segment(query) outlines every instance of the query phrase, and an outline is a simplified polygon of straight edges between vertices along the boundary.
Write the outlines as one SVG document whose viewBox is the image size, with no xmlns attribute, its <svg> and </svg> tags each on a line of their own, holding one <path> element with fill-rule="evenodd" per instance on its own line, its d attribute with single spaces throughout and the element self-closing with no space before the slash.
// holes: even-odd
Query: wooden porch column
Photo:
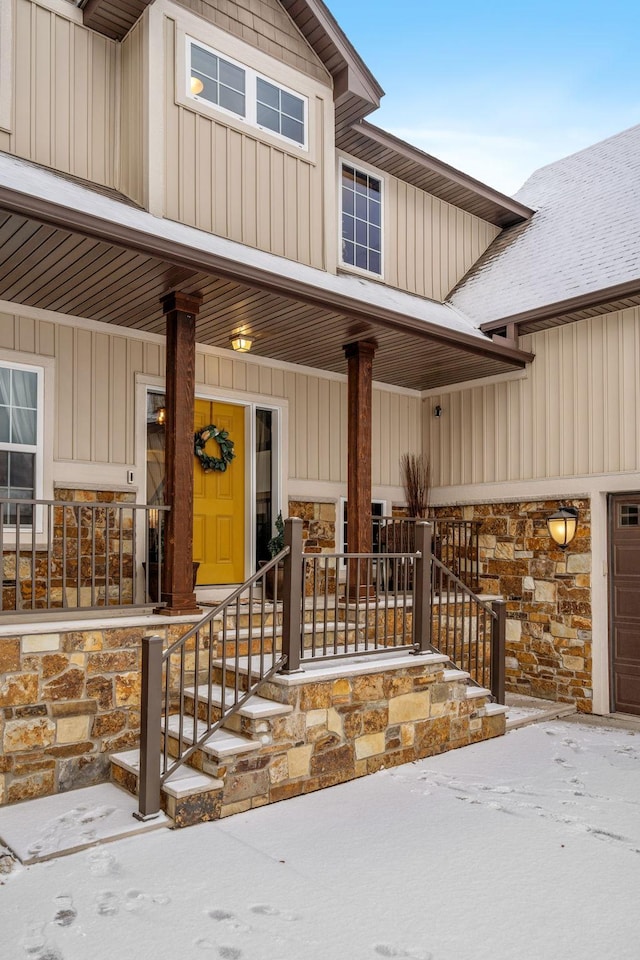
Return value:
<svg viewBox="0 0 640 960">
<path fill-rule="evenodd" d="M 173 291 L 161 299 L 166 320 L 166 356 L 165 503 L 171 507 L 167 520 L 165 541 L 162 598 L 166 605 L 155 612 L 171 616 L 199 612 L 193 587 L 193 501 L 195 362 L 195 328 L 202 297 Z"/>
<path fill-rule="evenodd" d="M 377 344 L 372 341 L 363 340 L 344 345 L 348 368 L 348 544 L 349 553 L 370 553 L 372 548 L 371 498 L 372 494 L 371 467 L 372 441 L 372 376 L 373 360 Z M 352 597 L 357 591 L 359 579 L 361 594 L 366 590 L 366 565 L 361 563 L 359 577 L 357 564 L 351 563 L 349 592 Z"/>
</svg>

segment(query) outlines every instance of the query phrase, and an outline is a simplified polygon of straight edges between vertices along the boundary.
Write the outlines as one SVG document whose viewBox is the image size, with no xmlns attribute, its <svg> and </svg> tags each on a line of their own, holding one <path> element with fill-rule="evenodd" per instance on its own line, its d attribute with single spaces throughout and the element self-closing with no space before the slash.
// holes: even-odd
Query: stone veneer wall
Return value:
<svg viewBox="0 0 640 960">
<path fill-rule="evenodd" d="M 237 718 L 239 731 L 262 744 L 259 753 L 214 761 L 199 755 L 196 765 L 224 782 L 219 808 L 213 811 L 210 819 L 232 815 L 253 808 L 342 783 L 355 778 L 504 734 L 505 714 L 488 705 L 486 696 L 469 697 L 464 675 L 452 674 L 444 657 L 406 657 L 403 664 L 385 668 L 369 665 L 370 672 L 351 667 L 354 673 L 311 680 L 303 674 L 273 678 L 261 688 L 260 695 L 293 708 L 287 716 L 259 719 Z"/>
<path fill-rule="evenodd" d="M 496 503 L 434 508 L 435 515 L 481 520 L 480 539 L 480 588 L 483 593 L 502 595 L 507 602 L 506 663 L 506 691 L 576 704 L 578 710 L 589 713 L 592 708 L 592 645 L 590 500 L 584 499 Z M 564 505 L 579 509 L 579 526 L 574 540 L 564 552 L 550 538 L 546 525 L 547 517 Z"/>
<path fill-rule="evenodd" d="M 0 638 L 0 804 L 47 795 L 109 779 L 108 753 L 138 744 L 140 721 L 140 650 L 143 635 L 162 635 L 169 643 L 179 638 L 190 625 L 157 625 L 150 627 L 115 627 L 26 634 Z"/>
<path fill-rule="evenodd" d="M 335 501 L 323 502 L 296 500 L 289 500 L 289 516 L 298 518 L 303 520 L 303 548 L 305 553 L 333 553 L 336 549 L 336 525 L 337 509 Z"/>
</svg>

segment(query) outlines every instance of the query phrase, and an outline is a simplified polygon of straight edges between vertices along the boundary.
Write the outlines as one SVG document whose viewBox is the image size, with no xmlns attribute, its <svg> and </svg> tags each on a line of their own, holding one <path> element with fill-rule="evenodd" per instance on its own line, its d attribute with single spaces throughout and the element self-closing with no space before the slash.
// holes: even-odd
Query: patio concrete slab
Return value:
<svg viewBox="0 0 640 960">
<path fill-rule="evenodd" d="M 506 731 L 517 729 L 534 723 L 566 717 L 577 712 L 574 705 L 541 699 L 523 695 L 507 693 L 505 699 L 508 710 L 506 725 Z"/>
<path fill-rule="evenodd" d="M 143 823 L 134 818 L 133 814 L 137 809 L 137 800 L 113 783 L 106 783 L 48 797 L 31 800 L 0 809 L 0 841 L 25 865 L 65 855 L 100 843 L 104 843 L 171 825 L 171 820 L 162 813 L 154 820 Z"/>
</svg>

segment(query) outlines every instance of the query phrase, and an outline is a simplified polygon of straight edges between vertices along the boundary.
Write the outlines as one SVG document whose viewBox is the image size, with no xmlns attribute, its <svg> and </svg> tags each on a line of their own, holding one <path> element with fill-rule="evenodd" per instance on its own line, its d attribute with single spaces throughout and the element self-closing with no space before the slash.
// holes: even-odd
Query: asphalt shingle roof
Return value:
<svg viewBox="0 0 640 960">
<path fill-rule="evenodd" d="M 498 320 L 640 278 L 640 129 L 639 125 L 536 171 L 514 197 L 536 211 L 530 220 L 504 231 L 451 294 L 450 302 L 478 324 Z"/>
</svg>

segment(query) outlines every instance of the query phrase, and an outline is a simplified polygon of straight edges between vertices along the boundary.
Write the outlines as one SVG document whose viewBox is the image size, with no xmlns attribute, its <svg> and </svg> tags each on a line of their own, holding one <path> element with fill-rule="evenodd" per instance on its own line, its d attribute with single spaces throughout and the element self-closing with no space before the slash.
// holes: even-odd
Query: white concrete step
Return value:
<svg viewBox="0 0 640 960">
<path fill-rule="evenodd" d="M 225 729 L 221 729 L 214 732 L 200 747 L 203 753 L 216 759 L 248 753 L 257 752 L 261 747 L 261 743 Z M 200 739 L 206 733 L 206 725 L 203 721 L 197 720 L 194 727 L 194 718 L 188 716 L 183 718 L 182 736 L 185 743 L 192 744 Z M 179 731 L 180 720 L 178 715 L 171 715 L 169 719 L 167 728 L 169 735 L 177 738 Z M 162 727 L 164 733 L 165 725 L 163 720 Z"/>
<path fill-rule="evenodd" d="M 469 686 L 466 690 L 466 696 L 467 700 L 478 699 L 486 697 L 491 697 L 491 692 L 489 689 L 482 687 Z"/>
<path fill-rule="evenodd" d="M 171 774 L 165 782 L 162 789 L 167 794 L 178 799 L 196 795 L 218 789 L 222 789 L 223 782 L 200 772 L 184 764 Z M 112 763 L 128 771 L 138 777 L 140 770 L 140 756 L 138 748 L 132 750 L 110 755 L 110 759 Z"/>
<path fill-rule="evenodd" d="M 449 669 L 445 669 L 443 673 L 443 679 L 446 681 L 454 681 L 458 680 L 462 681 L 470 679 L 470 673 L 465 671 L 454 668 Z"/>
<path fill-rule="evenodd" d="M 255 694 L 247 700 L 245 704 L 236 711 L 237 715 L 251 719 L 261 719 L 270 717 L 287 715 L 292 712 L 293 707 L 275 702 Z M 210 689 L 206 683 L 197 687 L 191 687 L 185 688 L 185 695 L 193 698 L 197 698 L 200 703 L 206 703 L 210 702 L 213 707 L 220 708 L 223 702 L 223 687 L 218 684 L 212 684 Z M 230 707 L 237 701 L 234 689 L 226 687 L 224 691 L 225 706 Z M 214 666 L 222 666 L 222 661 L 214 661 Z M 260 658 L 256 656 L 257 666 L 258 670 L 260 665 Z M 211 697 L 209 701 L 209 688 L 211 692 Z M 238 691 L 241 696 L 243 691 Z M 226 668 L 229 669 L 229 661 Z"/>
</svg>

